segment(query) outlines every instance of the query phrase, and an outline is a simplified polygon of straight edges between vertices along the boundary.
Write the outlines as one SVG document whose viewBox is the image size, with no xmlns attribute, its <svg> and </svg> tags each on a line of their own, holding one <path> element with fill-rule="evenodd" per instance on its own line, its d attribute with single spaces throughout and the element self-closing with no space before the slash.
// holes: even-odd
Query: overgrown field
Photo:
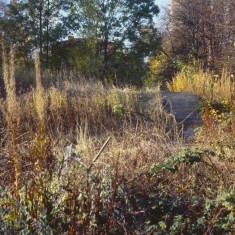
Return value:
<svg viewBox="0 0 235 235">
<path fill-rule="evenodd" d="M 235 197 L 234 118 L 231 104 L 228 111 L 221 111 L 214 116 L 211 107 L 203 108 L 204 125 L 198 129 L 193 143 L 189 144 L 184 142 L 182 127 L 177 125 L 172 114 L 165 112 L 161 104 L 161 97 L 157 91 L 138 90 L 132 87 L 120 88 L 77 77 L 73 73 L 63 72 L 57 74 L 41 73 L 39 58 L 36 55 L 35 76 L 26 72 L 16 72 L 14 62 L 14 51 L 12 50 L 9 60 L 4 54 L 3 75 L 6 96 L 1 98 L 0 117 L 0 234 L 205 234 L 235 234 Z M 20 91 L 17 78 L 23 75 L 25 80 L 32 78 L 32 88 L 27 91 Z"/>
</svg>

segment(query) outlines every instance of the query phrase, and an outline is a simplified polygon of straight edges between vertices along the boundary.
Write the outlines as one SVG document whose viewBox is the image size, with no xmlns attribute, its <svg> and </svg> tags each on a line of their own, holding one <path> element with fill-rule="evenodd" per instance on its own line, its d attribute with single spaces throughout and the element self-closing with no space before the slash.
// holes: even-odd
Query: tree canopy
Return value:
<svg viewBox="0 0 235 235">
<path fill-rule="evenodd" d="M 121 80 L 131 80 L 141 82 L 145 73 L 146 67 L 144 61 L 147 56 L 157 50 L 160 44 L 160 40 L 154 19 L 159 14 L 159 9 L 154 0 L 87 0 L 65 1 L 61 0 L 57 1 L 53 0 L 20 0 L 13 4 L 5 4 L 5 8 L 0 15 L 0 28 L 4 41 L 8 44 L 17 44 L 20 58 L 21 56 L 26 61 L 31 59 L 33 50 L 39 47 L 44 66 L 54 66 L 59 69 L 61 64 L 67 62 L 66 66 L 79 70 L 82 66 L 81 72 L 91 76 L 95 75 L 99 77 L 108 79 L 112 77 L 117 77 Z M 69 40 L 66 39 L 72 35 L 76 40 L 81 40 L 85 43 L 86 51 L 80 49 L 81 45 L 75 43 L 73 47 L 68 47 L 64 46 L 64 52 L 56 55 L 52 53 L 52 47 Z M 97 74 L 88 73 L 93 71 Z M 83 64 L 85 60 L 87 64 Z M 96 69 L 92 69 L 94 65 Z M 134 70 L 138 70 L 137 74 Z"/>
</svg>

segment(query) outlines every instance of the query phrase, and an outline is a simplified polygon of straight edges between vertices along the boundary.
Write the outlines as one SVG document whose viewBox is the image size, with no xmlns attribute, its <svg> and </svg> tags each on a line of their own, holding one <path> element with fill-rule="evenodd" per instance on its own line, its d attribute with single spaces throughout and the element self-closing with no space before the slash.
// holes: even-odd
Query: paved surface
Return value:
<svg viewBox="0 0 235 235">
<path fill-rule="evenodd" d="M 202 124 L 202 122 L 199 111 L 199 104 L 200 100 L 198 96 L 190 92 L 161 92 L 161 99 L 157 91 L 152 91 L 150 92 L 144 92 L 139 98 L 140 105 L 142 108 L 142 110 L 148 110 L 149 106 L 153 107 L 159 104 L 159 103 L 162 98 L 162 104 L 165 110 L 170 113 L 174 114 L 176 119 L 177 123 L 183 124 L 184 128 L 184 137 L 186 141 L 190 142 L 195 139 L 195 128 Z"/>
<path fill-rule="evenodd" d="M 165 109 L 169 112 L 171 112 L 175 115 L 177 123 L 183 123 L 186 127 L 189 126 L 194 126 L 200 124 L 201 124 L 201 118 L 199 112 L 199 108 L 198 110 L 200 100 L 198 96 L 190 92 L 162 92 L 163 105 Z"/>
</svg>

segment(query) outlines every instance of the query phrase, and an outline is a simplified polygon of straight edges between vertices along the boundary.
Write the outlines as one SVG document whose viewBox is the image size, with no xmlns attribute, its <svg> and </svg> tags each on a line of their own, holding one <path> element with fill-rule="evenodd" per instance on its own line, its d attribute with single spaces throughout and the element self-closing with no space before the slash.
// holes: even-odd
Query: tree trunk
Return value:
<svg viewBox="0 0 235 235">
<path fill-rule="evenodd" d="M 40 53 L 40 57 L 42 54 L 42 12 L 43 8 L 42 4 L 42 0 L 40 1 L 39 12 L 39 32 L 40 30 L 39 35 L 39 41 Z"/>
<path fill-rule="evenodd" d="M 46 63 L 48 67 L 49 61 L 49 24 L 50 8 L 50 0 L 47 0 L 47 15 L 46 30 Z"/>
</svg>

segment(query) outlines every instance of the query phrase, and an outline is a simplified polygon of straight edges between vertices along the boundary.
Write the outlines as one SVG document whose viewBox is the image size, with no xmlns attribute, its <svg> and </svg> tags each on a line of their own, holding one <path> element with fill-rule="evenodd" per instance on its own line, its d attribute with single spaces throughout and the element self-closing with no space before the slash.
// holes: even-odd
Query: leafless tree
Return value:
<svg viewBox="0 0 235 235">
<path fill-rule="evenodd" d="M 222 66 L 234 67 L 234 54 L 235 46 L 234 48 L 235 38 L 235 3 L 231 0 L 196 0 L 192 1 L 184 0 L 172 0 L 171 3 L 170 20 L 171 18 L 170 32 L 172 40 L 172 48 L 173 54 L 182 56 L 180 57 L 186 60 L 190 56 L 199 60 L 203 63 L 203 65 L 212 69 Z"/>
</svg>

